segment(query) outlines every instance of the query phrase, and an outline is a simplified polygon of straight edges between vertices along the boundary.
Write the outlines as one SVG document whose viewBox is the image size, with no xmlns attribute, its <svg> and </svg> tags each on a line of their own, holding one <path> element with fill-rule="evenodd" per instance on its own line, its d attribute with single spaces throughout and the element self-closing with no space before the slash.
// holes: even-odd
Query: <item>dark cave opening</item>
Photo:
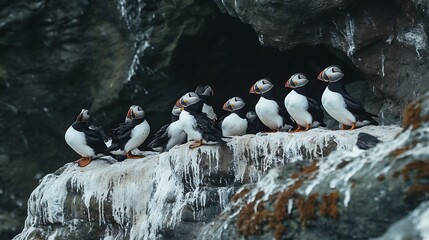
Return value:
<svg viewBox="0 0 429 240">
<path fill-rule="evenodd" d="M 237 96 L 244 99 L 249 109 L 253 109 L 260 96 L 249 94 L 249 90 L 253 83 L 262 78 L 270 78 L 275 85 L 278 101 L 283 102 L 284 98 L 290 90 L 284 87 L 285 81 L 292 75 L 299 72 L 304 73 L 308 78 L 313 91 L 314 99 L 320 101 L 321 96 L 327 84 L 317 80 L 317 74 L 329 65 L 341 65 L 346 77 L 342 80 L 347 83 L 358 82 L 361 89 L 365 89 L 367 85 L 363 75 L 351 62 L 346 56 L 339 53 L 334 54 L 335 50 L 331 50 L 322 45 L 314 47 L 306 46 L 300 46 L 287 51 L 280 51 L 274 48 L 261 46 L 255 32 L 250 25 L 245 24 L 238 19 L 220 13 L 218 16 L 208 21 L 207 26 L 197 37 L 183 39 L 180 43 L 175 55 L 172 66 L 172 76 L 185 84 L 190 92 L 199 84 L 210 84 L 215 91 L 214 108 L 219 117 L 225 113 L 221 109 L 224 102 L 231 97 Z M 364 100 L 365 96 L 356 96 L 360 100 Z"/>
</svg>

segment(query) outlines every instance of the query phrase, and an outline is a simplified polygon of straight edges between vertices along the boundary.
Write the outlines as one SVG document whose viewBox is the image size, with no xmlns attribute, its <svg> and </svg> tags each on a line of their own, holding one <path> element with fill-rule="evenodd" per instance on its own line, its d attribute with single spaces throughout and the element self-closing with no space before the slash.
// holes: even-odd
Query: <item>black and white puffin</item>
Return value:
<svg viewBox="0 0 429 240">
<path fill-rule="evenodd" d="M 310 92 L 307 84 L 309 81 L 304 74 L 300 73 L 296 73 L 289 78 L 285 83 L 285 87 L 292 89 L 286 97 L 285 96 L 284 102 L 286 109 L 291 116 L 293 118 L 297 125 L 295 132 L 302 131 L 308 131 L 311 127 L 326 126 L 323 121 L 324 116 L 320 104 L 315 100 L 309 96 Z"/>
<path fill-rule="evenodd" d="M 182 144 L 186 142 L 187 135 L 184 131 L 180 121 L 178 122 L 181 111 L 179 107 L 174 106 L 172 110 L 171 122 L 161 127 L 155 135 L 152 141 L 148 145 L 148 147 L 156 151 L 163 152 L 169 150 L 176 145 Z"/>
<path fill-rule="evenodd" d="M 217 116 L 212 106 L 212 97 L 214 96 L 214 92 L 212 88 L 208 85 L 200 85 L 195 89 L 195 93 L 200 97 L 204 104 L 203 105 L 202 112 L 206 114 L 208 118 L 209 118 L 213 121 L 215 121 L 217 120 Z"/>
<path fill-rule="evenodd" d="M 275 99 L 274 86 L 269 79 L 265 78 L 257 81 L 250 89 L 250 93 L 256 94 L 260 94 L 261 96 L 259 100 L 255 106 L 255 111 L 257 115 L 263 124 L 270 128 L 273 132 L 290 130 L 295 124 L 291 119 L 289 115 L 284 107 L 280 107 L 280 105 Z"/>
<path fill-rule="evenodd" d="M 327 113 L 341 124 L 341 130 L 345 130 L 346 126 L 350 126 L 350 130 L 363 126 L 371 124 L 378 125 L 378 122 L 372 118 L 374 117 L 378 117 L 377 115 L 367 112 L 361 104 L 351 97 L 340 80 L 345 76 L 339 66 L 329 66 L 322 71 L 318 76 L 318 79 L 329 83 L 322 95 L 322 104 Z"/>
<path fill-rule="evenodd" d="M 87 123 L 90 117 L 89 111 L 85 109 L 82 109 L 78 116 L 76 120 L 67 130 L 65 134 L 65 140 L 68 145 L 77 153 L 83 157 L 76 161 L 79 167 L 87 166 L 91 162 L 93 158 L 104 156 L 104 153 L 107 148 L 103 140 L 103 136 L 99 132 L 89 129 Z"/>
<path fill-rule="evenodd" d="M 127 158 L 140 158 L 144 156 L 140 155 L 134 155 L 130 152 L 140 146 L 146 139 L 150 132 L 150 127 L 148 123 L 145 118 L 145 113 L 141 107 L 135 105 L 129 108 L 127 115 L 132 121 L 123 123 L 118 127 L 110 131 L 112 140 L 112 144 L 106 150 L 106 152 L 116 155 L 126 155 Z"/>
<path fill-rule="evenodd" d="M 246 118 L 246 114 L 245 103 L 240 97 L 234 97 L 225 102 L 222 109 L 231 113 L 224 116 L 219 120 L 219 125 L 223 136 L 241 136 L 246 134 L 248 126 L 248 122 Z"/>
<path fill-rule="evenodd" d="M 189 92 L 181 97 L 176 103 L 176 106 L 181 108 L 182 110 L 179 117 L 179 121 L 180 121 L 184 130 L 188 136 L 188 141 L 191 140 L 195 141 L 189 145 L 190 149 L 196 148 L 206 143 L 210 142 L 225 143 L 225 142 L 222 138 L 221 132 L 212 125 L 212 121 L 206 115 L 202 113 L 203 103 L 201 99 L 197 94 L 193 92 Z"/>
</svg>

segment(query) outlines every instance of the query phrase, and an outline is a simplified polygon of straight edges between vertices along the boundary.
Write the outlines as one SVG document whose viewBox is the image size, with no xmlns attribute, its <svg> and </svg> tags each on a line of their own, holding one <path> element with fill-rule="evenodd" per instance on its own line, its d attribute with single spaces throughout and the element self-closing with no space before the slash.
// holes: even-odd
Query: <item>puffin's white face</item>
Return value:
<svg viewBox="0 0 429 240">
<path fill-rule="evenodd" d="M 324 81 L 327 82 L 335 82 L 341 80 L 344 75 L 342 71 L 339 67 L 334 65 L 335 66 L 330 66 L 324 69 L 318 76 L 318 80 Z"/>
<path fill-rule="evenodd" d="M 172 110 L 172 114 L 176 116 L 179 116 L 181 112 L 181 108 L 175 105 Z"/>
<path fill-rule="evenodd" d="M 234 97 L 230 99 L 224 104 L 222 109 L 228 111 L 233 112 L 242 108 L 245 106 L 245 102 L 240 98 L 238 97 Z"/>
<path fill-rule="evenodd" d="M 187 107 L 196 103 L 200 101 L 201 100 L 199 96 L 195 93 L 193 92 L 189 92 L 184 95 L 176 102 L 176 106 L 182 108 Z"/>
<path fill-rule="evenodd" d="M 129 110 L 127 116 L 128 117 L 131 119 L 140 119 L 144 117 L 145 115 L 145 113 L 141 107 L 136 105 L 132 105 Z"/>
<path fill-rule="evenodd" d="M 257 81 L 251 88 L 249 92 L 251 93 L 258 94 L 262 94 L 267 92 L 271 89 L 272 89 L 274 85 L 271 83 L 269 79 L 265 78 Z"/>
<path fill-rule="evenodd" d="M 82 122 L 87 122 L 89 120 L 90 116 L 90 114 L 88 110 L 86 109 L 82 109 L 77 118 L 77 121 Z"/>
<path fill-rule="evenodd" d="M 212 88 L 208 85 L 200 85 L 196 88 L 195 93 L 199 95 L 210 96 L 214 96 L 214 92 Z"/>
<path fill-rule="evenodd" d="M 292 88 L 297 88 L 305 86 L 309 81 L 304 74 L 300 73 L 297 73 L 293 75 L 286 81 L 285 86 L 285 87 Z"/>
</svg>

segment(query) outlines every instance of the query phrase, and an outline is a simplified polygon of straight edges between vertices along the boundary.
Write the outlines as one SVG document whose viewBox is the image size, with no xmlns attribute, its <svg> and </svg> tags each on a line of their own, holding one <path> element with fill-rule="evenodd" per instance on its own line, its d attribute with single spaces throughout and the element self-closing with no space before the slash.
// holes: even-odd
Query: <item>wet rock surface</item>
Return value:
<svg viewBox="0 0 429 240">
<path fill-rule="evenodd" d="M 337 149 L 342 152 L 353 150 L 358 132 L 364 131 L 373 133 L 384 141 L 392 140 L 401 129 L 394 126 L 388 127 L 367 127 L 354 131 L 334 131 L 315 129 L 305 133 L 284 133 L 248 135 L 231 139 L 226 145 L 216 146 L 205 146 L 191 151 L 187 144 L 176 147 L 164 154 L 152 154 L 146 152 L 147 158 L 117 162 L 111 159 L 94 161 L 85 168 L 80 168 L 70 162 L 54 173 L 46 175 L 30 196 L 28 214 L 24 231 L 14 239 L 55 238 L 79 239 L 85 236 L 90 236 L 94 239 L 112 238 L 139 239 L 195 239 L 202 236 L 200 231 L 209 222 L 216 218 L 221 211 L 230 208 L 231 197 L 236 200 L 244 197 L 232 197 L 241 186 L 255 186 L 264 182 L 265 174 L 278 166 L 299 171 L 312 159 L 317 159 L 330 153 Z M 279 176 L 279 182 L 286 180 L 289 175 Z M 274 186 L 266 184 L 267 189 Z"/>
</svg>

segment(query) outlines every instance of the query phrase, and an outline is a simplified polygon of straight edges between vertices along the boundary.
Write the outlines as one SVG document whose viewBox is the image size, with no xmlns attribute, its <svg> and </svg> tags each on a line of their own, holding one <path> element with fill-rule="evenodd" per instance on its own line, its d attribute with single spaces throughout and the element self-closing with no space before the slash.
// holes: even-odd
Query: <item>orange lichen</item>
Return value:
<svg viewBox="0 0 429 240">
<path fill-rule="evenodd" d="M 415 199 L 427 196 L 429 195 L 429 184 L 415 184 L 410 187 L 407 192 L 407 198 L 410 199 Z"/>
<path fill-rule="evenodd" d="M 261 191 L 256 194 L 254 201 L 244 206 L 240 211 L 236 224 L 239 232 L 244 235 L 257 235 L 262 233 L 263 223 L 273 217 L 271 213 L 265 209 L 263 201 L 259 201 L 265 193 Z M 255 212 L 255 205 L 257 210 Z M 258 204 L 256 207 L 257 202 Z"/>
<path fill-rule="evenodd" d="M 418 160 L 408 164 L 403 168 L 401 172 L 404 180 L 406 181 L 409 180 L 410 176 L 410 172 L 415 172 L 414 178 L 418 179 L 425 178 L 429 178 L 429 162 L 428 160 L 422 161 L 424 160 Z"/>
<path fill-rule="evenodd" d="M 303 184 L 303 180 L 298 180 L 284 191 L 278 194 L 277 193 L 277 198 L 274 205 L 274 209 L 272 221 L 270 223 L 270 228 L 274 230 L 275 232 L 275 239 L 280 239 L 283 234 L 285 230 L 285 228 L 283 224 L 283 220 L 287 218 L 289 214 L 288 213 L 288 200 L 294 195 L 296 190 Z"/>
<path fill-rule="evenodd" d="M 416 102 L 411 102 L 413 103 L 408 104 L 405 109 L 403 113 L 403 123 L 404 129 L 406 129 L 411 126 L 412 126 L 412 129 L 416 129 L 416 128 L 420 127 L 421 121 L 420 123 L 420 119 L 421 105 L 420 104 Z"/>
<path fill-rule="evenodd" d="M 395 173 L 394 171 L 392 175 L 394 175 L 392 176 L 396 178 L 401 175 L 401 172 L 400 171 L 395 171 Z"/>
<path fill-rule="evenodd" d="M 384 181 L 385 180 L 385 176 L 383 175 L 379 175 L 376 179 L 379 181 Z"/>
<path fill-rule="evenodd" d="M 315 161 L 313 161 L 311 165 L 303 167 L 301 170 L 302 173 L 304 174 L 308 174 L 312 173 L 317 170 L 318 170 L 317 162 Z"/>
<path fill-rule="evenodd" d="M 337 203 L 339 199 L 339 192 L 332 192 L 328 194 L 324 194 L 322 198 L 322 203 L 320 209 L 320 213 L 323 217 L 324 216 L 336 219 L 338 216 Z"/>
<path fill-rule="evenodd" d="M 234 202 L 236 202 L 248 193 L 250 192 L 250 190 L 246 188 L 243 189 L 243 190 L 238 193 L 234 194 L 231 199 Z"/>
<path fill-rule="evenodd" d="M 312 193 L 306 200 L 302 197 L 298 197 L 296 200 L 299 211 L 300 218 L 301 224 L 304 228 L 306 227 L 309 220 L 316 219 L 316 213 L 315 206 L 317 202 L 317 199 L 318 193 Z"/>
<path fill-rule="evenodd" d="M 403 147 L 396 149 L 389 153 L 389 156 L 394 157 L 396 157 L 409 150 L 413 147 L 415 146 L 406 146 L 404 147 Z"/>
</svg>

